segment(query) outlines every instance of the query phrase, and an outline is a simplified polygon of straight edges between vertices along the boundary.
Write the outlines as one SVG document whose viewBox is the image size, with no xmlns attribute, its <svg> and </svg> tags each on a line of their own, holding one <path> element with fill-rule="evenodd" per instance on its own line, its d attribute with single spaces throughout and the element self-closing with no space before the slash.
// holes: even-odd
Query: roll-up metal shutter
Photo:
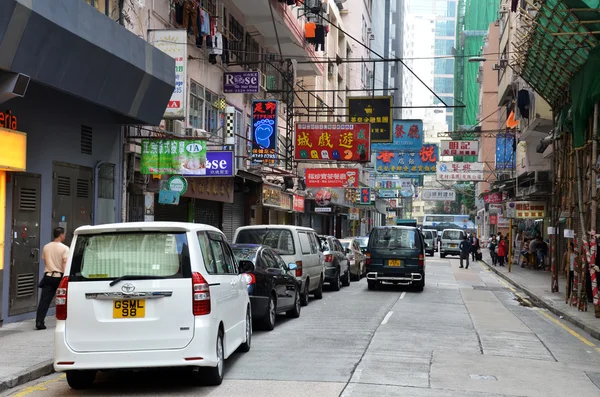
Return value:
<svg viewBox="0 0 600 397">
<path fill-rule="evenodd" d="M 235 232 L 239 227 L 244 226 L 244 218 L 245 198 L 243 192 L 236 192 L 234 195 L 234 203 L 223 203 L 223 231 L 227 238 L 231 243 Z"/>
<path fill-rule="evenodd" d="M 301 214 L 301 226 L 306 227 L 311 227 L 311 219 L 310 214 L 303 214 L 305 213 Z"/>
<path fill-rule="evenodd" d="M 156 194 L 155 205 L 155 210 L 154 221 L 159 221 L 188 222 L 189 205 L 191 200 L 189 198 L 181 197 L 178 205 L 158 204 L 158 194 Z"/>
<path fill-rule="evenodd" d="M 222 202 L 195 199 L 194 218 L 194 222 L 197 223 L 206 224 L 218 228 L 222 230 Z"/>
</svg>

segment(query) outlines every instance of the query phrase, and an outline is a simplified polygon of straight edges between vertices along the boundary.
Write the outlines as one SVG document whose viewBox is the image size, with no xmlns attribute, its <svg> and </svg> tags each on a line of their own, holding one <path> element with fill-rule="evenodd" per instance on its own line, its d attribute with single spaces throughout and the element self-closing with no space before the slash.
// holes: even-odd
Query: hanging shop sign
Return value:
<svg viewBox="0 0 600 397">
<path fill-rule="evenodd" d="M 397 200 L 395 199 L 391 199 L 393 200 L 389 200 L 389 204 L 390 208 L 395 209 L 397 208 Z"/>
<path fill-rule="evenodd" d="M 13 115 L 11 110 L 9 109 L 4 112 L 0 111 L 0 128 L 10 129 L 15 131 L 18 130 L 18 120 L 16 115 Z"/>
<path fill-rule="evenodd" d="M 331 168 L 310 168 L 305 170 L 305 182 L 307 188 L 323 187 L 344 188 L 357 188 L 359 176 L 358 169 L 354 168 L 343 168 L 339 169 Z"/>
<path fill-rule="evenodd" d="M 186 99 L 187 65 L 188 58 L 187 55 L 188 42 L 186 30 L 154 30 L 154 46 L 161 50 L 170 56 L 175 59 L 175 87 L 167 106 L 164 116 L 165 119 L 185 119 Z"/>
<path fill-rule="evenodd" d="M 180 193 L 176 191 L 166 190 L 160 190 L 159 193 L 158 203 L 160 204 L 175 205 L 179 205 Z"/>
<path fill-rule="evenodd" d="M 517 213 L 516 210 L 516 202 L 507 202 L 506 205 L 505 213 L 505 217 L 510 219 L 511 218 L 516 218 Z"/>
<path fill-rule="evenodd" d="M 497 204 L 502 202 L 502 194 L 501 192 L 498 192 L 494 193 L 488 193 L 483 195 L 484 203 L 487 204 L 493 203 Z"/>
<path fill-rule="evenodd" d="M 315 201 L 318 206 L 326 206 L 330 204 L 332 200 L 332 192 L 326 189 L 320 189 L 322 190 L 318 190 L 315 194 Z"/>
<path fill-rule="evenodd" d="M 292 195 L 284 193 L 281 193 L 281 203 L 280 207 L 285 210 L 292 211 L 292 204 L 293 198 L 292 200 Z"/>
<path fill-rule="evenodd" d="M 305 199 L 303 196 L 297 195 L 293 195 L 293 211 L 296 212 L 304 213 L 305 207 Z"/>
<path fill-rule="evenodd" d="M 510 220 L 503 216 L 499 214 L 498 213 L 497 223 L 497 227 L 500 228 L 508 228 L 510 225 Z"/>
<path fill-rule="evenodd" d="M 484 163 L 472 163 L 450 162 L 439 162 L 437 169 L 437 181 L 483 181 L 484 179 L 483 171 Z"/>
<path fill-rule="evenodd" d="M 394 120 L 392 131 L 393 132 L 392 141 L 387 143 L 376 143 L 371 146 L 372 150 L 377 152 L 386 150 L 397 151 L 419 151 L 423 145 L 423 120 L 410 120 Z"/>
<path fill-rule="evenodd" d="M 221 177 L 230 177 L 234 176 L 234 153 L 231 151 L 210 151 L 206 153 L 206 176 Z"/>
<path fill-rule="evenodd" d="M 399 174 L 405 176 L 416 176 L 426 174 L 432 174 L 436 172 L 438 157 L 438 146 L 427 144 L 422 146 L 418 152 L 408 152 L 385 150 L 377 152 L 376 163 L 376 169 L 378 173 Z"/>
<path fill-rule="evenodd" d="M 496 135 L 496 169 L 514 169 L 516 164 L 515 147 L 515 139 L 514 135 L 510 134 L 500 134 L 502 133 Z"/>
<path fill-rule="evenodd" d="M 516 218 L 521 219 L 537 219 L 545 217 L 546 209 L 546 202 L 537 202 L 521 201 L 515 203 L 516 207 Z"/>
<path fill-rule="evenodd" d="M 0 171 L 26 171 L 27 137 L 25 133 L 8 129 L 0 128 Z M 4 211 L 2 208 L 0 211 Z"/>
<path fill-rule="evenodd" d="M 446 140 L 440 142 L 440 151 L 442 156 L 474 156 L 478 155 L 479 151 L 479 141 L 462 141 Z"/>
<path fill-rule="evenodd" d="M 370 136 L 371 126 L 367 123 L 297 123 L 295 127 L 295 160 L 302 161 L 321 161 L 326 160 L 356 162 L 366 162 L 370 161 Z"/>
<path fill-rule="evenodd" d="M 189 176 L 203 176 L 207 175 L 207 158 L 206 141 L 202 140 L 142 140 L 141 173 L 146 175 L 151 174 L 177 174 Z"/>
<path fill-rule="evenodd" d="M 456 192 L 453 190 L 428 189 L 427 189 L 422 190 L 422 199 L 425 201 L 456 201 Z"/>
<path fill-rule="evenodd" d="M 169 178 L 167 182 L 167 187 L 168 191 L 175 192 L 179 194 L 179 195 L 183 195 L 187 190 L 188 188 L 188 184 L 187 180 L 183 177 L 179 176 L 174 176 L 170 178 Z"/>
<path fill-rule="evenodd" d="M 330 213 L 332 212 L 332 208 L 330 207 L 315 207 L 315 212 L 320 213 Z"/>
<path fill-rule="evenodd" d="M 490 214 L 489 217 L 489 224 L 492 225 L 497 225 L 498 221 L 498 215 L 496 214 Z"/>
<path fill-rule="evenodd" d="M 351 207 L 353 208 L 349 208 L 348 217 L 349 220 L 358 221 L 360 218 L 360 209 Z"/>
<path fill-rule="evenodd" d="M 224 72 L 223 81 L 223 91 L 225 94 L 232 93 L 242 94 L 251 93 L 260 93 L 260 72 L 256 71 L 251 71 L 249 72 Z"/>
<path fill-rule="evenodd" d="M 361 204 L 371 204 L 372 199 L 371 190 L 370 188 L 362 188 L 360 189 L 359 202 Z"/>
<path fill-rule="evenodd" d="M 217 201 L 227 203 L 233 203 L 234 195 L 234 178 L 226 178 L 205 177 L 201 178 L 189 178 L 188 181 L 189 186 L 187 190 L 182 196 L 187 197 L 211 201 Z"/>
<path fill-rule="evenodd" d="M 379 190 L 379 197 L 382 198 L 397 198 L 399 193 L 398 190 L 389 190 L 385 189 L 387 190 Z"/>
<path fill-rule="evenodd" d="M 281 188 L 273 187 L 263 184 L 262 204 L 266 206 L 281 207 L 282 195 Z"/>
<path fill-rule="evenodd" d="M 370 140 L 372 143 L 377 142 L 392 142 L 392 97 L 387 96 L 385 97 L 351 97 L 347 98 L 349 121 L 352 123 L 371 123 L 371 133 Z"/>
<path fill-rule="evenodd" d="M 252 103 L 252 147 L 251 160 L 256 163 L 269 164 L 274 164 L 278 157 L 277 153 L 278 129 L 277 116 L 278 118 L 278 104 L 276 100 L 254 100 Z"/>
<path fill-rule="evenodd" d="M 489 211 L 491 212 L 502 213 L 503 211 L 504 205 L 502 204 L 489 204 Z"/>
</svg>

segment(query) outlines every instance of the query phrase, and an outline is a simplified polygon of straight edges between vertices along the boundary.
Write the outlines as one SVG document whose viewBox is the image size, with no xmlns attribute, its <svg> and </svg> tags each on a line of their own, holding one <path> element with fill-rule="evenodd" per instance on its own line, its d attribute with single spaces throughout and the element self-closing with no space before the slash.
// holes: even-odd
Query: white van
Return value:
<svg viewBox="0 0 600 397">
<path fill-rule="evenodd" d="M 250 351 L 252 328 L 251 309 L 247 289 L 246 269 L 239 269 L 223 233 L 210 225 L 172 222 L 141 222 L 79 227 L 75 232 L 65 273 L 56 294 L 56 318 L 54 367 L 56 371 L 66 371 L 68 384 L 75 389 L 83 389 L 92 386 L 97 370 L 146 368 L 151 367 L 191 367 L 195 378 L 202 383 L 216 385 L 222 383 L 224 361 L 237 349 Z"/>
<path fill-rule="evenodd" d="M 301 303 L 304 307 L 308 304 L 309 294 L 313 292 L 315 299 L 322 299 L 323 294 L 324 270 L 324 256 L 319 247 L 318 236 L 312 228 L 297 226 L 277 225 L 242 226 L 236 230 L 233 240 L 233 244 L 257 244 L 269 246 L 279 254 L 286 263 L 296 263 L 297 267 L 295 271 L 296 279 L 302 283 Z"/>
<path fill-rule="evenodd" d="M 446 255 L 460 255 L 460 244 L 464 239 L 466 235 L 464 231 L 459 229 L 444 229 L 442 233 L 441 242 L 440 253 L 440 257 L 444 259 Z"/>
</svg>

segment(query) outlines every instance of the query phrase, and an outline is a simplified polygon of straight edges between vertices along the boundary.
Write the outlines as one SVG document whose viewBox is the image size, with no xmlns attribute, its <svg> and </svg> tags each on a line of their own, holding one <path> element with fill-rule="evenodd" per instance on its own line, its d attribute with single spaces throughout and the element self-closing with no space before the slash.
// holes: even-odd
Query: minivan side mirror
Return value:
<svg viewBox="0 0 600 397">
<path fill-rule="evenodd" d="M 295 263 L 292 263 L 288 264 L 288 270 L 291 271 L 295 271 L 297 268 L 297 264 Z"/>
<path fill-rule="evenodd" d="M 255 269 L 254 263 L 252 261 L 246 260 L 240 260 L 238 264 L 239 268 L 239 272 L 240 274 L 244 273 L 253 272 Z"/>
</svg>

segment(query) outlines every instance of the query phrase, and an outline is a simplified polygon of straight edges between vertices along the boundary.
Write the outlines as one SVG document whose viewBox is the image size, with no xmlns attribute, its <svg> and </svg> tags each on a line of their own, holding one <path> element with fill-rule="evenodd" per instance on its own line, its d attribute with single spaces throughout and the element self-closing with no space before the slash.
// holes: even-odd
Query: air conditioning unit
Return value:
<svg viewBox="0 0 600 397">
<path fill-rule="evenodd" d="M 330 75 L 334 75 L 335 71 L 335 65 L 333 63 L 329 63 L 331 64 L 328 64 L 328 72 Z"/>
<path fill-rule="evenodd" d="M 506 59 L 500 59 L 499 62 L 500 67 L 502 68 L 506 68 L 508 65 L 508 60 Z"/>
<path fill-rule="evenodd" d="M 210 135 L 209 134 L 206 130 L 197 128 L 194 128 L 193 131 L 193 136 L 195 137 L 206 138 Z"/>
<path fill-rule="evenodd" d="M 502 4 L 504 5 L 501 5 L 499 12 L 501 14 L 505 14 L 510 12 L 509 8 L 507 4 Z"/>
<path fill-rule="evenodd" d="M 187 127 L 189 128 L 185 128 L 185 136 L 189 137 L 193 137 L 194 135 L 193 128 Z"/>
<path fill-rule="evenodd" d="M 494 64 L 493 66 L 493 70 L 498 71 L 504 69 L 503 67 L 502 67 L 498 64 Z"/>
<path fill-rule="evenodd" d="M 173 133 L 177 135 L 184 136 L 185 134 L 185 126 L 183 121 L 175 120 L 173 123 Z"/>
</svg>

